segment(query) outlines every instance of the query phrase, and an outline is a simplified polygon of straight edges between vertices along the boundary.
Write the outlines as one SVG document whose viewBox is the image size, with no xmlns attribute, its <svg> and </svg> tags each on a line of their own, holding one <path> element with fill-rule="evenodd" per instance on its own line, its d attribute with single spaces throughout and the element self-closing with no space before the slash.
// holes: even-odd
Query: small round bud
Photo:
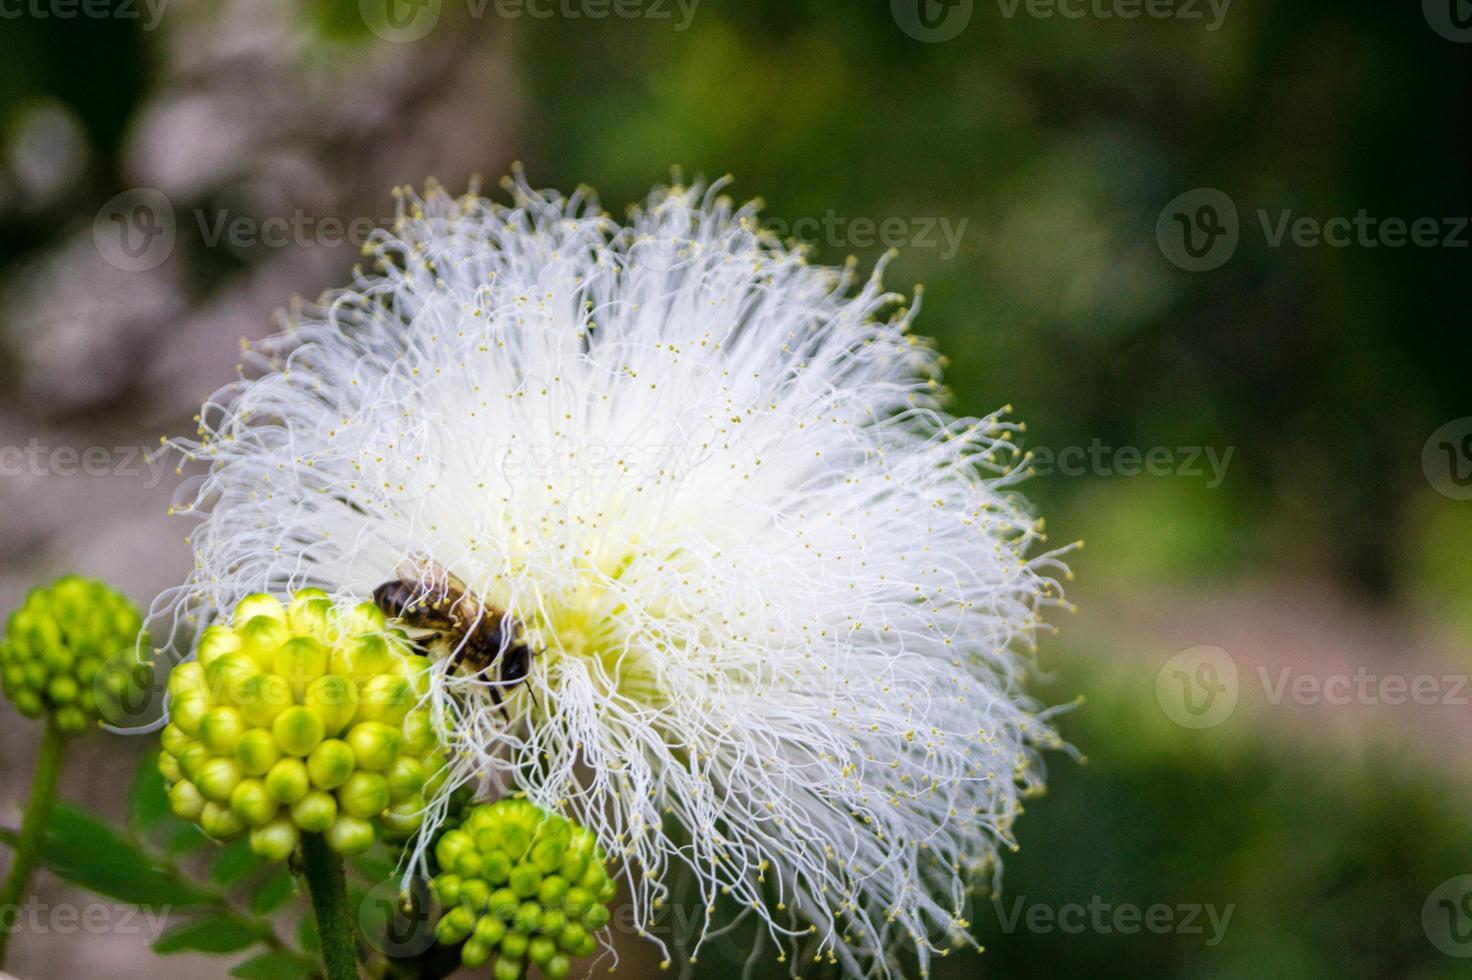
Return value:
<svg viewBox="0 0 1472 980">
<path fill-rule="evenodd" d="M 169 724 L 161 731 L 160 742 L 162 749 L 166 752 L 176 755 L 191 742 L 191 738 L 175 725 Z"/>
<path fill-rule="evenodd" d="M 520 933 L 530 934 L 536 932 L 541 922 L 542 908 L 535 902 L 524 902 L 519 906 L 513 921 L 513 928 Z"/>
<path fill-rule="evenodd" d="M 287 640 L 275 649 L 273 660 L 274 673 L 286 679 L 290 685 L 294 696 L 298 699 L 303 699 L 310 684 L 323 676 L 328 668 L 329 652 L 327 647 L 313 637 L 300 636 Z"/>
<path fill-rule="evenodd" d="M 235 789 L 242 779 L 242 773 L 238 764 L 233 758 L 215 756 L 197 769 L 193 778 L 201 792 L 207 800 L 222 804 L 228 804 Z"/>
<path fill-rule="evenodd" d="M 347 815 L 340 815 L 326 833 L 326 840 L 330 847 L 342 854 L 349 855 L 361 853 L 371 847 L 375 839 L 373 825 L 366 820 Z"/>
<path fill-rule="evenodd" d="M 477 921 L 474 931 L 475 937 L 489 946 L 494 948 L 500 944 L 507 932 L 505 925 L 500 919 L 490 915 L 484 915 Z"/>
<path fill-rule="evenodd" d="M 277 716 L 293 705 L 291 689 L 286 679 L 274 674 L 260 674 L 245 679 L 241 684 L 236 702 L 248 723 L 257 727 L 269 727 Z"/>
<path fill-rule="evenodd" d="M 320 790 L 314 790 L 309 792 L 291 806 L 291 816 L 296 825 L 306 832 L 324 832 L 333 826 L 338 817 L 338 804 L 332 795 Z"/>
<path fill-rule="evenodd" d="M 240 640 L 240 653 L 247 657 L 262 670 L 269 671 L 273 669 L 276 651 L 289 636 L 289 630 L 284 619 L 267 616 L 256 616 L 246 620 L 236 619 L 244 624 L 235 628 Z"/>
<path fill-rule="evenodd" d="M 245 774 L 256 776 L 265 775 L 281 758 L 281 753 L 271 732 L 263 728 L 252 728 L 243 734 L 235 747 L 235 756 Z"/>
<path fill-rule="evenodd" d="M 513 864 L 509 856 L 503 851 L 496 849 L 484 853 L 483 874 L 487 881 L 498 885 L 504 883 L 509 879 Z"/>
<path fill-rule="evenodd" d="M 534 865 L 524 863 L 516 866 L 511 871 L 508 881 L 510 888 L 520 897 L 528 897 L 536 894 L 541 884 L 542 874 Z"/>
<path fill-rule="evenodd" d="M 243 734 L 247 731 L 247 724 L 239 709 L 226 706 L 211 708 L 202 719 L 200 725 L 200 737 L 204 744 L 215 754 L 224 755 L 233 754 Z"/>
<path fill-rule="evenodd" d="M 491 948 L 474 937 L 466 941 L 461 951 L 461 958 L 464 966 L 471 969 L 476 969 L 489 961 L 491 953 Z"/>
<path fill-rule="evenodd" d="M 359 770 L 352 773 L 337 793 L 341 808 L 350 815 L 364 819 L 375 817 L 386 809 L 390 802 L 389 788 L 386 779 L 378 773 Z"/>
<path fill-rule="evenodd" d="M 550 980 L 562 980 L 569 975 L 571 968 L 571 963 L 566 954 L 556 952 L 542 967 L 543 976 Z"/>
<path fill-rule="evenodd" d="M 340 733 L 358 713 L 359 694 L 355 683 L 350 678 L 332 674 L 315 679 L 306 689 L 304 701 L 322 720 L 328 735 L 334 736 Z"/>
<path fill-rule="evenodd" d="M 306 763 L 309 776 L 313 785 L 319 789 L 331 790 L 343 785 L 354 772 L 356 761 L 353 751 L 345 742 L 335 739 L 329 739 L 320 743 L 311 751 Z"/>
<path fill-rule="evenodd" d="M 194 785 L 186 780 L 175 783 L 168 791 L 168 797 L 171 812 L 182 821 L 195 821 L 199 819 L 206 802 L 203 796 Z"/>
<path fill-rule="evenodd" d="M 301 800 L 309 790 L 310 784 L 309 775 L 303 762 L 294 758 L 283 758 L 272 766 L 266 775 L 264 782 L 270 795 L 283 804 L 293 804 Z"/>
<path fill-rule="evenodd" d="M 208 627 L 201 633 L 197 648 L 197 666 L 201 669 L 200 680 L 203 687 L 203 669 L 223 654 L 238 651 L 241 645 L 239 636 L 230 628 L 219 624 L 215 624 Z M 180 664 L 171 672 L 170 679 L 172 684 L 173 675 L 190 664 Z"/>
<path fill-rule="evenodd" d="M 366 721 L 355 725 L 349 730 L 346 740 L 353 750 L 360 768 L 372 771 L 386 770 L 402 750 L 403 739 L 398 730 L 380 722 Z"/>
<path fill-rule="evenodd" d="M 521 960 L 526 954 L 529 943 L 529 938 L 526 934 L 516 931 L 511 931 L 502 939 L 501 950 L 504 956 L 513 960 Z"/>
<path fill-rule="evenodd" d="M 546 964 L 558 951 L 555 942 L 551 939 L 544 936 L 539 936 L 532 939 L 528 945 L 527 956 L 530 961 L 540 966 Z"/>
<path fill-rule="evenodd" d="M 365 720 L 377 721 L 397 728 L 401 726 L 417 699 L 411 683 L 405 677 L 389 674 L 374 676 L 363 684 L 361 695 L 361 717 Z"/>
<path fill-rule="evenodd" d="M 257 779 L 243 779 L 235 788 L 230 798 L 231 809 L 246 824 L 252 827 L 260 827 L 268 823 L 277 815 L 279 804 L 267 791 L 263 782 Z"/>
<path fill-rule="evenodd" d="M 553 907 L 560 907 L 568 892 L 569 887 L 565 879 L 558 875 L 546 876 L 541 882 L 537 894 L 538 901 L 544 906 Z"/>
<path fill-rule="evenodd" d="M 391 797 L 394 802 L 399 802 L 419 795 L 425 784 L 425 773 L 422 764 L 410 755 L 400 755 L 391 765 L 385 774 L 388 782 Z"/>
<path fill-rule="evenodd" d="M 449 874 L 442 874 L 434 878 L 431 884 L 431 888 L 435 898 L 442 906 L 451 907 L 459 904 L 462 880 L 457 875 Z"/>
<path fill-rule="evenodd" d="M 288 857 L 295 849 L 300 839 L 300 833 L 293 822 L 286 818 L 278 818 L 265 825 L 252 830 L 250 834 L 250 845 L 253 852 L 265 861 L 280 861 Z"/>
<path fill-rule="evenodd" d="M 489 906 L 491 895 L 491 889 L 483 879 L 476 878 L 462 879 L 459 901 L 474 911 L 479 912 L 485 911 Z"/>
<path fill-rule="evenodd" d="M 244 823 L 227 807 L 214 802 L 205 802 L 199 818 L 200 827 L 207 835 L 217 840 L 231 840 L 241 835 L 246 829 Z"/>
<path fill-rule="evenodd" d="M 285 754 L 302 757 L 307 755 L 325 737 L 325 726 L 317 714 L 305 706 L 294 706 L 283 711 L 272 723 L 272 732 L 277 744 Z"/>
<path fill-rule="evenodd" d="M 404 736 L 406 751 L 417 756 L 422 756 L 436 748 L 438 741 L 429 712 L 422 710 L 415 710 L 406 715 L 402 723 L 401 730 Z"/>
<path fill-rule="evenodd" d="M 519 980 L 523 972 L 523 965 L 520 960 L 503 957 L 498 958 L 493 968 L 493 980 Z M 507 936 L 508 941 L 513 937 Z"/>
<path fill-rule="evenodd" d="M 475 917 L 471 910 L 462 906 L 451 909 L 439 921 L 436 928 L 437 940 L 446 945 L 453 945 L 462 941 L 470 935 L 475 925 Z"/>
<path fill-rule="evenodd" d="M 169 710 L 171 723 L 189 737 L 197 737 L 200 733 L 201 722 L 212 706 L 211 701 L 203 694 L 189 694 L 170 702 Z"/>
</svg>

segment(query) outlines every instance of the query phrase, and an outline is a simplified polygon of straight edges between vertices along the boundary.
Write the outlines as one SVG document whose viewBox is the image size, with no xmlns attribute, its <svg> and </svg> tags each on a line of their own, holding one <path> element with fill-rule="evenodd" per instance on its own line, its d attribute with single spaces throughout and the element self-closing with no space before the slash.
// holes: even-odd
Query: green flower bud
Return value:
<svg viewBox="0 0 1472 980">
<path fill-rule="evenodd" d="M 201 633 L 197 649 L 198 664 L 202 670 L 221 655 L 239 650 L 241 645 L 240 637 L 232 630 L 227 627 L 216 624 L 208 627 Z M 171 684 L 175 675 L 188 664 L 182 664 L 174 668 L 170 676 Z"/>
<path fill-rule="evenodd" d="M 353 750 L 360 768 L 375 771 L 386 770 L 402 750 L 403 740 L 397 729 L 380 722 L 366 721 L 355 725 L 349 730 L 346 740 Z"/>
<path fill-rule="evenodd" d="M 195 821 L 199 819 L 206 802 L 204 798 L 193 784 L 187 781 L 176 782 L 167 792 L 171 811 L 179 819 L 186 821 Z"/>
<path fill-rule="evenodd" d="M 375 839 L 373 825 L 366 820 L 347 815 L 340 815 L 326 833 L 326 840 L 330 847 L 342 854 L 351 855 L 361 853 L 371 847 Z"/>
<path fill-rule="evenodd" d="M 288 640 L 275 648 L 273 663 L 274 673 L 286 679 L 290 685 L 294 696 L 298 699 L 303 699 L 310 684 L 324 675 L 328 671 L 329 649 L 314 637 L 300 636 Z"/>
<path fill-rule="evenodd" d="M 435 898 L 442 906 L 451 907 L 458 905 L 462 881 L 457 875 L 449 874 L 444 874 L 432 879 L 431 888 Z"/>
<path fill-rule="evenodd" d="M 424 786 L 425 776 L 423 765 L 416 759 L 408 755 L 400 755 L 394 761 L 385 774 L 388 782 L 391 798 L 396 803 L 419 795 Z"/>
<path fill-rule="evenodd" d="M 240 706 L 246 699 L 246 681 L 262 672 L 261 667 L 241 650 L 221 655 L 204 669 L 210 695 L 216 703 Z"/>
<path fill-rule="evenodd" d="M 148 666 L 140 662 L 135 652 L 146 648 L 146 638 L 141 636 L 141 616 L 127 598 L 100 582 L 70 575 L 31 592 L 10 617 L 0 644 L 0 677 L 5 693 L 25 716 L 38 718 L 51 711 L 58 729 L 68 735 L 83 733 L 99 719 L 98 696 L 102 695 L 110 717 L 119 700 L 130 700 L 148 680 Z M 115 667 L 99 682 L 102 660 L 113 660 Z"/>
<path fill-rule="evenodd" d="M 281 758 L 281 753 L 271 732 L 263 728 L 252 728 L 241 736 L 235 747 L 235 755 L 244 773 L 255 776 L 265 775 Z"/>
<path fill-rule="evenodd" d="M 244 597 L 237 605 L 235 611 L 236 621 L 248 623 L 257 616 L 279 621 L 284 620 L 286 613 L 280 601 L 267 593 L 257 593 Z"/>
<path fill-rule="evenodd" d="M 557 875 L 550 875 L 541 881 L 537 894 L 537 899 L 542 905 L 550 907 L 560 907 L 567 895 L 569 887 L 565 879 Z"/>
<path fill-rule="evenodd" d="M 386 829 L 392 834 L 400 838 L 406 838 L 422 827 L 425 817 L 424 809 L 425 803 L 422 797 L 415 797 L 395 803 L 383 812 L 379 818 Z"/>
<path fill-rule="evenodd" d="M 287 610 L 287 622 L 293 633 L 300 635 L 308 635 L 325 643 L 330 642 L 332 637 L 332 621 L 333 605 L 326 593 L 316 589 L 306 589 L 296 593 Z"/>
<path fill-rule="evenodd" d="M 241 835 L 246 829 L 244 823 L 228 807 L 215 802 L 205 802 L 199 818 L 200 827 L 208 836 L 221 841 L 231 840 Z"/>
<path fill-rule="evenodd" d="M 367 680 L 377 675 L 391 672 L 395 666 L 398 655 L 385 636 L 380 633 L 364 633 L 348 638 L 332 650 L 331 672 L 358 680 Z"/>
<path fill-rule="evenodd" d="M 503 956 L 498 959 L 493 968 L 493 980 L 519 980 L 523 972 L 523 965 L 520 960 L 507 958 Z M 512 939 L 509 935 L 506 939 Z"/>
<path fill-rule="evenodd" d="M 195 779 L 203 765 L 213 758 L 207 747 L 200 742 L 193 741 L 176 757 L 179 768 L 187 779 Z"/>
<path fill-rule="evenodd" d="M 265 825 L 252 830 L 250 834 L 250 845 L 253 852 L 259 857 L 268 861 L 284 860 L 294 851 L 300 839 L 300 834 L 294 823 L 288 818 L 278 818 Z"/>
<path fill-rule="evenodd" d="M 88 716 L 80 707 L 73 705 L 67 705 L 57 709 L 54 715 L 57 727 L 64 735 L 75 736 L 83 734 L 89 726 Z"/>
<path fill-rule="evenodd" d="M 215 757 L 206 762 L 196 770 L 193 778 L 200 791 L 207 800 L 222 804 L 228 804 L 236 787 L 241 781 L 242 773 L 238 764 L 233 758 Z"/>
<path fill-rule="evenodd" d="M 500 919 L 490 915 L 484 915 L 477 921 L 474 931 L 475 937 L 488 946 L 493 948 L 499 945 L 507 932 L 505 925 Z"/>
<path fill-rule="evenodd" d="M 259 674 L 243 680 L 235 702 L 248 723 L 259 728 L 269 727 L 277 716 L 294 704 L 290 686 L 286 679 L 274 674 Z"/>
<path fill-rule="evenodd" d="M 309 775 L 305 765 L 301 760 L 293 758 L 283 758 L 272 766 L 266 775 L 264 782 L 270 795 L 281 803 L 288 804 L 296 803 L 306 795 L 310 787 Z"/>
<path fill-rule="evenodd" d="M 311 752 L 307 760 L 307 768 L 312 784 L 319 789 L 331 790 L 343 785 L 353 773 L 356 765 L 356 760 L 352 750 L 345 742 L 335 739 L 328 739 L 317 745 Z"/>
<path fill-rule="evenodd" d="M 487 881 L 493 884 L 502 884 L 508 880 L 513 866 L 511 859 L 505 852 L 498 849 L 485 852 L 482 872 Z"/>
<path fill-rule="evenodd" d="M 439 921 L 436 928 L 437 939 L 443 944 L 453 945 L 463 941 L 470 935 L 475 925 L 475 917 L 469 908 L 457 907 L 446 913 Z"/>
<path fill-rule="evenodd" d="M 192 740 L 184 731 L 173 724 L 169 724 L 162 730 L 160 741 L 162 749 L 166 752 L 176 755 L 186 747 Z"/>
<path fill-rule="evenodd" d="M 419 757 L 434 750 L 438 746 L 438 741 L 429 712 L 422 710 L 414 710 L 405 716 L 401 729 L 405 739 L 405 750 Z"/>
<path fill-rule="evenodd" d="M 610 913 L 606 904 L 595 904 L 582 915 L 582 923 L 588 930 L 595 931 L 607 925 L 610 920 Z"/>
<path fill-rule="evenodd" d="M 527 957 L 534 963 L 540 966 L 546 964 L 558 951 L 554 941 L 544 936 L 539 936 L 532 939 L 528 946 Z"/>
<path fill-rule="evenodd" d="M 360 770 L 353 773 L 337 792 L 340 807 L 349 814 L 366 820 L 378 815 L 386 809 L 390 802 L 389 789 L 386 779 L 379 773 Z"/>
<path fill-rule="evenodd" d="M 542 916 L 542 907 L 535 902 L 523 902 L 518 908 L 513 921 L 513 927 L 516 932 L 526 934 L 531 934 L 539 928 Z"/>
<path fill-rule="evenodd" d="M 333 674 L 318 678 L 309 685 L 305 693 L 304 701 L 322 720 L 328 735 L 335 736 L 345 728 L 358 712 L 359 696 L 355 682 L 343 676 Z"/>
<path fill-rule="evenodd" d="M 526 954 L 529 943 L 529 937 L 521 932 L 511 931 L 502 939 L 501 948 L 503 956 L 516 960 L 522 959 Z"/>
<path fill-rule="evenodd" d="M 240 640 L 240 653 L 247 657 L 262 670 L 273 670 L 277 650 L 290 637 L 290 631 L 284 619 L 267 616 L 256 616 L 242 621 L 237 610 L 237 621 L 244 624 L 236 627 L 236 632 Z"/>
<path fill-rule="evenodd" d="M 491 954 L 491 948 L 474 937 L 465 942 L 461 952 L 461 957 L 463 965 L 471 969 L 477 968 L 489 961 Z"/>
<path fill-rule="evenodd" d="M 309 791 L 291 807 L 291 816 L 296 825 L 304 831 L 313 832 L 324 832 L 333 826 L 338 816 L 338 803 L 332 795 L 320 790 Z"/>
<path fill-rule="evenodd" d="M 176 758 L 166 751 L 160 753 L 158 760 L 158 767 L 167 784 L 171 784 L 183 778 L 183 773 Z"/>
<path fill-rule="evenodd" d="M 241 738 L 247 730 L 247 723 L 239 710 L 228 706 L 213 707 L 200 721 L 200 737 L 203 742 L 213 753 L 221 755 L 233 754 Z"/>
<path fill-rule="evenodd" d="M 477 912 L 485 911 L 489 906 L 492 893 L 490 887 L 484 880 L 477 878 L 462 879 L 459 902 Z"/>
<path fill-rule="evenodd" d="M 520 908 L 521 902 L 514 892 L 506 888 L 502 888 L 494 891 L 490 897 L 487 907 L 488 913 L 506 923 L 510 923 L 515 917 Z"/>
<path fill-rule="evenodd" d="M 244 779 L 237 784 L 230 798 L 231 809 L 243 822 L 252 827 L 262 827 L 276 817 L 280 803 L 271 797 L 262 781 L 257 779 Z"/>
<path fill-rule="evenodd" d="M 375 721 L 399 728 L 417 701 L 412 685 L 406 677 L 384 674 L 369 679 L 362 685 L 360 717 L 365 720 Z"/>
<path fill-rule="evenodd" d="M 508 879 L 509 885 L 518 896 L 525 898 L 536 894 L 540 886 L 542 878 L 541 872 L 533 865 L 524 863 L 513 868 Z"/>
<path fill-rule="evenodd" d="M 568 920 L 565 912 L 559 908 L 545 908 L 542 912 L 535 931 L 550 935 L 555 935 L 565 926 Z"/>
<path fill-rule="evenodd" d="M 171 700 L 169 710 L 171 723 L 189 737 L 197 737 L 200 733 L 200 728 L 203 718 L 213 706 L 209 698 L 201 694 L 189 694 L 176 700 Z"/>
<path fill-rule="evenodd" d="M 272 723 L 271 729 L 277 744 L 285 754 L 305 757 L 325 737 L 325 727 L 320 717 L 312 710 L 303 706 L 294 706 L 283 711 Z"/>
<path fill-rule="evenodd" d="M 568 957 L 562 953 L 555 953 L 542 967 L 543 976 L 549 980 L 562 980 L 569 975 L 571 968 L 571 963 Z"/>
</svg>

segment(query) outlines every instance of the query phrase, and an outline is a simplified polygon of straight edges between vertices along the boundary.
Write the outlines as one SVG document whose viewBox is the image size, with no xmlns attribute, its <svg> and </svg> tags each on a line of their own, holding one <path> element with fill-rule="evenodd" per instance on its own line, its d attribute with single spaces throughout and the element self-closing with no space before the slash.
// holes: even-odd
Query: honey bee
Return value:
<svg viewBox="0 0 1472 980">
<path fill-rule="evenodd" d="M 503 702 L 503 692 L 522 683 L 527 675 L 533 653 L 524 641 L 520 624 L 511 616 L 476 597 L 458 578 L 425 554 L 416 554 L 397 566 L 395 578 L 373 589 L 373 601 L 386 615 L 421 633 L 417 640 L 426 647 L 443 643 L 450 647 L 450 669 L 466 671 L 472 676 L 487 680 L 487 689 L 504 718 L 508 717 Z M 494 678 L 489 673 L 493 667 L 497 669 Z"/>
</svg>

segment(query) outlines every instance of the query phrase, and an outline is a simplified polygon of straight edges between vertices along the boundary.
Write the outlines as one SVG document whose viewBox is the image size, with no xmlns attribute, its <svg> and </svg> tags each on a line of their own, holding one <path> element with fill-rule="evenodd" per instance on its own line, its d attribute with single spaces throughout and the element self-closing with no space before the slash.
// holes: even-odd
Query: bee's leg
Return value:
<svg viewBox="0 0 1472 980">
<path fill-rule="evenodd" d="M 486 676 L 486 672 L 483 670 L 479 676 L 483 678 L 487 681 L 487 688 L 493 701 L 505 722 L 510 723 L 510 719 L 509 714 L 504 703 L 501 691 L 497 682 L 491 680 Z"/>
</svg>

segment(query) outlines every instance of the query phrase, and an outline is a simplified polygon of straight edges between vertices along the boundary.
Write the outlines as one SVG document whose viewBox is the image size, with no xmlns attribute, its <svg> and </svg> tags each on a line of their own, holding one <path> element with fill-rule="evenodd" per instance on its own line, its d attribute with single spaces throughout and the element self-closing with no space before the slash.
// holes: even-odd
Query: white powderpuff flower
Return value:
<svg viewBox="0 0 1472 980">
<path fill-rule="evenodd" d="M 457 779 L 514 789 L 591 827 L 620 866 L 638 924 L 652 926 L 680 874 L 700 895 L 690 952 L 714 932 L 724 908 L 755 918 L 780 951 L 820 956 L 853 973 L 899 973 L 895 949 L 911 947 L 923 974 L 931 955 L 967 938 L 963 904 L 975 874 L 992 870 L 1026 794 L 1043 786 L 1038 751 L 1058 744 L 1046 717 L 1022 690 L 1041 607 L 1061 602 L 1059 552 L 1032 555 L 1043 528 L 1009 489 L 1023 474 L 1006 410 L 978 420 L 945 415 L 938 354 L 909 332 L 915 309 L 854 269 L 819 268 L 760 229 L 755 205 L 738 208 L 712 188 L 662 188 L 620 225 L 585 190 L 568 197 L 533 190 L 518 173 L 509 207 L 472 195 L 401 192 L 399 220 L 373 237 L 351 287 L 291 311 L 284 331 L 248 351 L 248 370 L 204 407 L 198 441 L 181 445 L 208 470 L 183 508 L 199 514 L 192 580 L 167 601 L 218 615 L 248 593 L 314 586 L 363 598 L 413 555 L 428 556 L 516 624 L 535 655 L 525 684 L 504 689 L 509 723 L 491 702 L 489 683 L 439 662 L 432 697 L 450 712 Z"/>
</svg>

